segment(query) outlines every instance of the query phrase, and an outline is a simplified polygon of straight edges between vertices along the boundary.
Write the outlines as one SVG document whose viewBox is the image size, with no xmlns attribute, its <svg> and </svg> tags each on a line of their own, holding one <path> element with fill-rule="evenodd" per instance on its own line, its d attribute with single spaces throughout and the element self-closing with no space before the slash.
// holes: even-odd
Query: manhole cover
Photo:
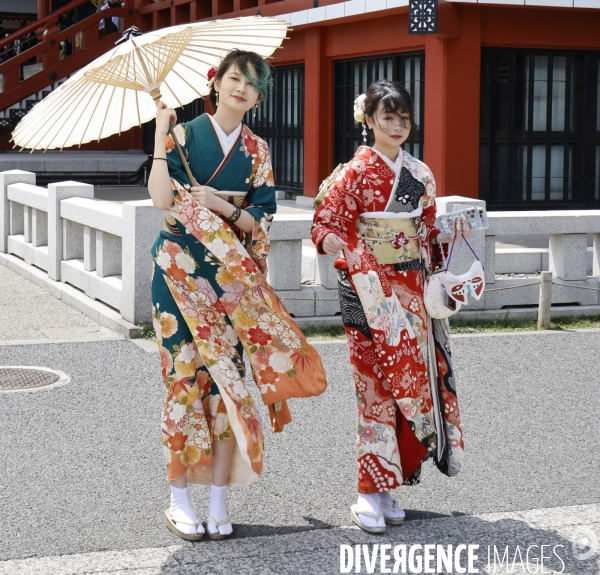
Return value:
<svg viewBox="0 0 600 575">
<path fill-rule="evenodd" d="M 40 389 L 54 387 L 68 383 L 71 378 L 62 372 L 45 368 L 16 366 L 14 367 L 0 366 L 0 392 L 34 391 Z"/>
</svg>

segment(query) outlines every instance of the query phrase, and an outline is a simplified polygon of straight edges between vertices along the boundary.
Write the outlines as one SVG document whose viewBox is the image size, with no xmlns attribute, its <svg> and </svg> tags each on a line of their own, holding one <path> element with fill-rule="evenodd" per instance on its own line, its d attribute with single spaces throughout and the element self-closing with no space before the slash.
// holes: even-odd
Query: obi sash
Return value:
<svg viewBox="0 0 600 575">
<path fill-rule="evenodd" d="M 422 213 L 422 207 L 409 213 L 375 212 L 366 212 L 360 215 L 357 220 L 357 230 L 377 260 L 379 264 L 384 265 L 406 263 L 419 258 L 419 237 L 418 230 L 420 223 L 420 217 Z"/>
</svg>

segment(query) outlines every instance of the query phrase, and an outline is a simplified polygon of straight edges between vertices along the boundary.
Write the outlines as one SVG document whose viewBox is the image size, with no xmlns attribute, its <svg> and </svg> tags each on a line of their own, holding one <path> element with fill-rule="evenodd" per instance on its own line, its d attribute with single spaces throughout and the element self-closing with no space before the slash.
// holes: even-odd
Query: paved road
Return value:
<svg viewBox="0 0 600 575">
<path fill-rule="evenodd" d="M 584 526 L 600 537 L 600 498 L 597 476 L 600 465 L 596 354 L 600 346 L 600 332 L 456 338 L 454 351 L 468 459 L 459 477 L 449 480 L 427 463 L 421 486 L 399 490 L 393 495 L 407 511 L 407 524 L 377 539 L 351 528 L 348 508 L 355 498 L 354 401 L 345 346 L 339 343 L 318 343 L 329 377 L 329 390 L 319 398 L 290 402 L 295 421 L 281 435 L 267 435 L 265 474 L 259 483 L 249 488 L 232 490 L 230 509 L 235 528 L 234 540 L 184 545 L 162 525 L 162 514 L 169 501 L 157 431 L 161 393 L 157 357 L 127 340 L 0 346 L 0 365 L 38 365 L 63 370 L 73 377 L 71 384 L 43 392 L 0 395 L 0 534 L 0 573 L 136 573 L 230 573 L 339 573 L 340 543 L 448 543 L 513 545 L 565 544 L 566 574 L 599 575 L 598 555 L 586 561 L 574 561 L 570 545 Z M 206 506 L 206 487 L 193 488 L 193 497 L 201 517 Z"/>
</svg>

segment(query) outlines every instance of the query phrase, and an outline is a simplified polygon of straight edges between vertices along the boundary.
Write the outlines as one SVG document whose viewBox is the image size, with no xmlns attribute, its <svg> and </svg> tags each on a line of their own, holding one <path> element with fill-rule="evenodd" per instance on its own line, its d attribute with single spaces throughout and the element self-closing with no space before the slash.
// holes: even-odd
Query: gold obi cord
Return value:
<svg viewBox="0 0 600 575">
<path fill-rule="evenodd" d="M 411 262 L 419 257 L 419 246 L 417 228 L 420 223 L 420 217 L 402 218 L 370 218 L 362 214 L 357 221 L 358 232 L 367 244 L 380 264 L 384 265 Z"/>
</svg>

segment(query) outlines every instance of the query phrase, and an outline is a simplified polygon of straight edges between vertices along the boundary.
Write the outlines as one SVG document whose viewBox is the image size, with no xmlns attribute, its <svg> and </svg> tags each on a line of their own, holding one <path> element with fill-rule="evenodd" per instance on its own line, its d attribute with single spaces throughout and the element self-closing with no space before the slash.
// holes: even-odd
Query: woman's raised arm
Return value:
<svg viewBox="0 0 600 575">
<path fill-rule="evenodd" d="M 155 136 L 154 159 L 148 183 L 148 188 L 154 207 L 160 210 L 168 210 L 173 203 L 173 196 L 172 187 L 169 174 L 165 143 L 168 132 L 169 124 L 174 124 L 177 120 L 176 112 L 172 109 L 167 108 L 165 103 L 159 102 L 157 111 Z"/>
</svg>

